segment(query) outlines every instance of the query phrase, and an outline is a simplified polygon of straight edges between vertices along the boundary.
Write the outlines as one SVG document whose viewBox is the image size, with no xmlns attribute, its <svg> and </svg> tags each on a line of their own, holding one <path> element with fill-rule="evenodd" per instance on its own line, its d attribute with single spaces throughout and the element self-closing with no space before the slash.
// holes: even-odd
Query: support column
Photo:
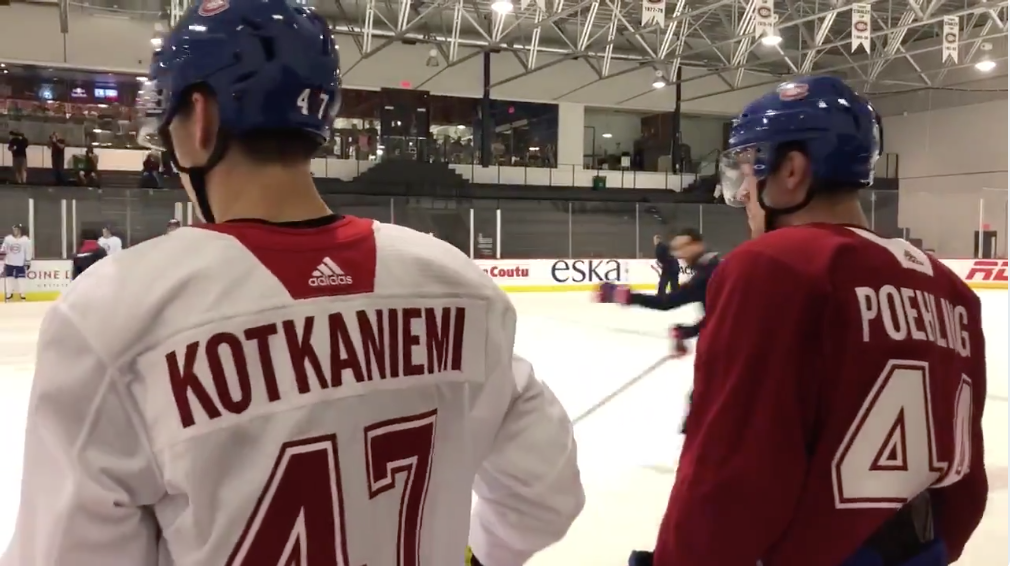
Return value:
<svg viewBox="0 0 1014 566">
<path fill-rule="evenodd" d="M 561 168 L 567 168 L 575 166 L 583 168 L 584 144 L 585 107 L 583 104 L 562 102 L 559 105 L 557 148 L 557 162 Z"/>
<path fill-rule="evenodd" d="M 673 173 L 682 173 L 683 158 L 682 151 L 681 115 L 682 109 L 682 88 L 683 66 L 679 65 L 676 72 L 675 95 L 674 109 L 671 115 L 671 129 L 670 133 L 671 137 L 671 168 Z"/>
<path fill-rule="evenodd" d="M 491 97 L 491 52 L 487 50 L 483 52 L 482 56 L 483 60 L 483 95 L 481 100 L 480 117 L 481 132 L 480 143 L 480 164 L 484 167 L 489 167 L 492 163 L 492 143 L 494 126 L 493 123 Z"/>
</svg>

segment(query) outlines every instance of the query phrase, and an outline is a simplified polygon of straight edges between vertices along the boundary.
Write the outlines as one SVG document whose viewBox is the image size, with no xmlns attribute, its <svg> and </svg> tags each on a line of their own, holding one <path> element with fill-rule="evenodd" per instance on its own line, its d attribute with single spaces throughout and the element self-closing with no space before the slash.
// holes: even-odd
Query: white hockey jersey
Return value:
<svg viewBox="0 0 1014 566">
<path fill-rule="evenodd" d="M 110 255 L 116 253 L 122 250 L 122 240 L 117 236 L 113 235 L 109 237 L 100 237 L 97 241 L 98 245 L 102 247 Z"/>
<path fill-rule="evenodd" d="M 4 251 L 4 264 L 12 266 L 23 266 L 32 260 L 32 244 L 30 239 L 26 236 L 15 237 L 11 234 L 4 237 L 0 251 Z"/>
<path fill-rule="evenodd" d="M 516 314 L 506 295 L 465 256 L 446 243 L 403 227 L 347 217 L 324 228 L 297 229 L 250 223 L 179 229 L 171 238 L 156 238 L 108 258 L 84 273 L 49 311 L 42 325 L 27 426 L 21 502 L 16 531 L 2 566 L 295 565 L 443 566 L 462 563 L 467 542 L 481 560 L 495 566 L 517 566 L 564 535 L 584 503 L 570 421 L 557 399 L 534 375 L 530 364 L 512 355 Z"/>
</svg>

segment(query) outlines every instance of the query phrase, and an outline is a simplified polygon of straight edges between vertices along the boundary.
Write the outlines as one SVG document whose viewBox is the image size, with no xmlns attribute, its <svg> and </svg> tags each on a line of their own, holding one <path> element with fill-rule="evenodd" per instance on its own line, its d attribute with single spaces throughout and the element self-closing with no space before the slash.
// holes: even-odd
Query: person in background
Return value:
<svg viewBox="0 0 1014 566">
<path fill-rule="evenodd" d="M 160 172 L 161 162 L 158 151 L 149 151 L 142 164 L 142 175 L 140 181 L 140 188 L 153 189 L 157 189 L 162 188 L 162 184 Z"/>
<path fill-rule="evenodd" d="M 597 297 L 599 302 L 639 306 L 654 310 L 670 310 L 693 303 L 700 303 L 702 310 L 706 312 L 705 302 L 709 283 L 720 262 L 720 257 L 717 253 L 709 251 L 699 231 L 693 228 L 687 228 L 680 231 L 673 240 L 672 249 L 676 257 L 684 262 L 693 272 L 689 279 L 681 285 L 677 284 L 672 290 L 663 295 L 642 294 L 631 292 L 629 285 L 611 283 L 602 283 L 599 288 Z M 702 318 L 694 324 L 679 324 L 672 327 L 671 336 L 673 343 L 673 356 L 680 359 L 689 353 L 687 341 L 698 337 L 706 318 Z M 681 432 L 685 433 L 692 397 L 692 391 L 688 396 Z"/>
<path fill-rule="evenodd" d="M 102 227 L 102 235 L 97 240 L 98 245 L 104 249 L 108 255 L 112 255 L 122 250 L 123 246 L 122 241 L 118 236 L 113 235 L 109 227 Z"/>
<path fill-rule="evenodd" d="M 79 182 L 82 186 L 93 187 L 99 187 L 98 169 L 98 157 L 95 153 L 93 147 L 88 147 L 85 152 L 81 168 L 78 172 L 78 178 Z"/>
<path fill-rule="evenodd" d="M 657 295 L 661 296 L 667 293 L 670 286 L 678 284 L 679 266 L 677 262 L 670 252 L 670 245 L 659 235 L 654 235 L 653 240 L 655 247 L 655 257 L 659 267 L 659 278 Z"/>
<path fill-rule="evenodd" d="M 5 285 L 6 289 L 4 295 L 6 301 L 12 300 L 15 293 L 19 295 L 22 301 L 26 300 L 24 284 L 33 254 L 31 240 L 25 233 L 23 225 L 18 224 L 13 226 L 11 234 L 6 236 L 0 246 L 0 251 L 5 255 L 4 268 L 5 282 L 10 281 L 9 285 Z"/>
<path fill-rule="evenodd" d="M 25 135 L 19 131 L 11 131 L 11 138 L 8 145 L 8 150 L 11 152 L 14 175 L 14 182 L 17 184 L 27 184 L 27 150 L 29 146 L 29 142 Z"/>
<path fill-rule="evenodd" d="M 166 230 L 166 234 L 169 234 L 175 231 L 181 227 L 181 224 L 179 220 L 174 218 L 169 220 L 167 224 Z"/>
<path fill-rule="evenodd" d="M 49 139 L 49 146 L 51 153 L 51 164 L 55 185 L 62 185 L 66 184 L 65 166 L 65 151 L 66 145 L 65 141 L 57 132 L 53 132 Z"/>
<path fill-rule="evenodd" d="M 72 260 L 73 264 L 72 279 L 77 279 L 83 272 L 103 258 L 107 257 L 109 253 L 105 247 L 101 243 L 103 238 L 99 238 L 97 233 L 92 229 L 82 229 L 80 236 L 81 244 L 79 250 Z M 108 233 L 108 228 L 103 228 L 103 233 Z M 119 238 L 113 237 L 119 242 Z"/>
</svg>

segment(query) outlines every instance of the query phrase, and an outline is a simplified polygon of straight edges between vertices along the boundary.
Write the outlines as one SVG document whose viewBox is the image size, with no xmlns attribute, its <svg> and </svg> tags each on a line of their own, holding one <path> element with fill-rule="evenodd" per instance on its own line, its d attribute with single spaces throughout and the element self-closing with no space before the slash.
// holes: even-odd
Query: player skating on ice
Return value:
<svg viewBox="0 0 1014 566">
<path fill-rule="evenodd" d="M 717 253 L 709 251 L 700 233 L 696 229 L 688 228 L 680 231 L 674 239 L 674 252 L 676 257 L 684 262 L 694 273 L 686 282 L 676 285 L 666 294 L 644 294 L 631 291 L 629 285 L 607 282 L 600 284 L 595 297 L 598 302 L 638 306 L 654 310 L 672 310 L 689 304 L 700 303 L 703 310 L 706 300 L 707 284 L 719 263 L 720 257 Z M 686 341 L 698 337 L 704 318 L 696 323 L 688 325 L 675 325 L 672 330 L 674 357 L 682 357 L 690 352 Z"/>
<path fill-rule="evenodd" d="M 471 260 L 447 243 L 406 228 L 332 213 L 319 196 L 310 172 L 310 159 L 328 138 L 341 95 L 336 45 L 325 22 L 313 12 L 282 0 L 239 2 L 207 0 L 186 12 L 155 57 L 146 94 L 155 123 L 141 130 L 169 150 L 202 223 L 127 249 L 94 264 L 48 311 L 41 328 L 27 424 L 21 503 L 16 530 L 3 566 L 306 565 L 443 566 L 462 563 L 469 543 L 473 556 L 493 566 L 518 565 L 565 534 L 584 502 L 570 418 L 550 390 L 535 377 L 531 364 L 513 355 L 516 314 L 507 297 Z"/>
<path fill-rule="evenodd" d="M 97 240 L 97 244 L 103 248 L 109 256 L 123 250 L 122 240 L 111 232 L 111 230 L 108 226 L 102 228 L 101 236 Z"/>
<path fill-rule="evenodd" d="M 707 286 L 721 259 L 718 253 L 709 251 L 700 233 L 696 229 L 688 228 L 680 231 L 674 239 L 673 245 L 675 258 L 683 261 L 693 272 L 689 279 L 681 284 L 676 284 L 664 295 L 638 293 L 631 291 L 629 285 L 607 282 L 600 284 L 596 294 L 596 301 L 604 303 L 615 303 L 625 305 L 635 305 L 654 310 L 672 310 L 689 304 L 700 303 L 703 311 L 705 310 Z M 689 353 L 688 341 L 697 338 L 704 323 L 704 317 L 692 324 L 681 324 L 673 326 L 671 330 L 673 357 L 682 358 Z M 687 403 L 680 431 L 685 434 L 687 417 L 692 403 L 692 389 L 687 396 Z"/>
<path fill-rule="evenodd" d="M 725 256 L 708 287 L 709 313 L 695 358 L 694 403 L 672 493 L 659 532 L 654 557 L 655 565 L 719 564 L 723 566 L 937 566 L 956 561 L 983 515 L 987 494 L 981 422 L 986 393 L 984 344 L 979 299 L 951 270 L 905 241 L 883 238 L 868 230 L 857 190 L 870 185 L 881 142 L 881 120 L 868 102 L 835 77 L 812 77 L 784 84 L 747 106 L 734 123 L 723 163 L 723 191 L 729 203 L 746 207 L 754 238 Z M 649 562 L 648 555 L 636 555 L 636 563 Z"/>
<path fill-rule="evenodd" d="M 4 260 L 4 273 L 6 285 L 4 300 L 11 301 L 16 293 L 22 301 L 26 300 L 26 291 L 25 287 L 27 275 L 33 256 L 33 249 L 31 240 L 24 232 L 24 227 L 19 224 L 12 226 L 11 234 L 5 236 L 0 247 Z"/>
</svg>

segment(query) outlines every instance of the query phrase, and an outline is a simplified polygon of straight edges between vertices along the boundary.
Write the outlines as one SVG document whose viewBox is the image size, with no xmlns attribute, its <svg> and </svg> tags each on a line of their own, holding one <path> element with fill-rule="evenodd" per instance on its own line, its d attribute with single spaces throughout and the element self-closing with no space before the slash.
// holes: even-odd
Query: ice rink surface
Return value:
<svg viewBox="0 0 1014 566">
<path fill-rule="evenodd" d="M 566 538 L 531 561 L 537 566 L 568 564 L 587 566 L 617 566 L 625 563 L 630 549 L 652 549 L 658 525 L 670 492 L 682 438 L 677 431 L 692 378 L 692 359 L 660 362 L 669 350 L 668 327 L 699 316 L 696 305 L 669 314 L 590 303 L 586 293 L 515 294 L 519 318 L 516 351 L 534 363 L 538 375 L 552 387 L 573 417 L 580 417 L 575 426 L 587 496 L 586 508 Z M 1007 291 L 980 292 L 985 316 L 990 391 L 985 414 L 986 463 L 991 487 L 989 504 L 983 521 L 958 564 L 966 566 L 999 566 L 1008 564 L 1009 531 L 1008 468 L 1008 379 L 1009 335 Z M 5 548 L 13 529 L 18 505 L 23 435 L 39 324 L 48 305 L 41 303 L 0 305 L 0 414 L 6 425 L 0 436 L 0 454 L 15 455 L 0 462 L 0 548 Z M 601 407 L 600 401 L 640 374 L 643 378 Z"/>
</svg>

